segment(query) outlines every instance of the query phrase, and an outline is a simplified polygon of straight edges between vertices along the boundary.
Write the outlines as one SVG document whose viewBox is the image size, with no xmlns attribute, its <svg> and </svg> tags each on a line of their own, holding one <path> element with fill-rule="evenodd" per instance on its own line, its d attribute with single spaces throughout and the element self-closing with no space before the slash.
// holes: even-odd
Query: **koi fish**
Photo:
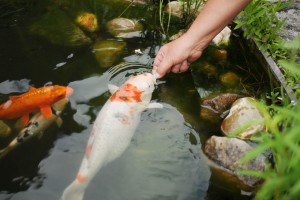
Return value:
<svg viewBox="0 0 300 200">
<path fill-rule="evenodd" d="M 58 127 L 60 127 L 62 123 L 60 116 L 68 102 L 68 98 L 63 98 L 65 99 L 60 100 L 52 105 L 53 110 L 55 111 L 53 115 L 48 119 L 47 119 L 39 112 L 34 115 L 30 120 L 26 127 L 22 129 L 19 133 L 5 148 L 0 150 L 0 159 L 4 157 L 6 155 L 12 150 L 16 148 L 25 142 L 34 137 L 41 137 L 48 127 L 50 127 L 55 121 Z"/>
<path fill-rule="evenodd" d="M 150 103 L 151 97 L 154 90 L 154 86 L 156 79 L 153 74 L 146 73 L 130 77 L 120 88 L 109 84 L 109 89 L 113 94 L 104 105 L 97 117 L 92 128 L 83 159 L 79 170 L 75 179 L 64 191 L 61 200 L 82 200 L 84 195 L 85 190 L 92 179 L 102 167 L 119 157 L 126 149 L 130 142 L 139 123 L 142 111 L 148 108 L 162 108 L 162 105 L 158 103 Z"/>
<path fill-rule="evenodd" d="M 53 86 L 47 86 L 39 88 L 30 87 L 29 91 L 25 93 L 18 96 L 11 96 L 9 100 L 4 103 L 0 105 L 0 119 L 15 119 L 21 117 L 22 123 L 25 127 L 29 120 L 29 114 L 39 109 L 43 116 L 47 119 L 51 118 L 52 114 L 51 105 L 60 100 L 71 95 L 73 93 L 73 89 L 69 87 L 55 85 Z"/>
</svg>

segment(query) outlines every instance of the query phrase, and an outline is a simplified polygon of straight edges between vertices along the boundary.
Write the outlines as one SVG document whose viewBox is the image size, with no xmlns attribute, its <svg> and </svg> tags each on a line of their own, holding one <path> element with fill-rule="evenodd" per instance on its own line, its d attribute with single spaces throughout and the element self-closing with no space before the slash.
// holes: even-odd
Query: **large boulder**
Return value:
<svg viewBox="0 0 300 200">
<path fill-rule="evenodd" d="M 252 98 L 248 97 L 244 97 L 246 98 L 241 98 L 234 102 L 227 117 L 224 119 L 221 125 L 221 129 L 224 134 L 228 136 L 234 133 L 241 131 L 236 137 L 243 139 L 251 139 L 251 136 L 257 132 L 262 131 L 265 129 L 265 125 L 262 123 L 256 123 L 258 119 L 258 121 L 260 121 L 264 120 L 264 118 L 255 104 L 256 100 Z M 246 130 L 241 130 L 244 128 Z"/>
<path fill-rule="evenodd" d="M 212 136 L 211 138 L 206 141 L 204 151 L 207 156 L 211 159 L 216 166 L 224 170 L 225 172 L 230 173 L 238 177 L 242 182 L 244 184 L 250 187 L 253 187 L 257 185 L 261 182 L 261 179 L 253 176 L 249 176 L 238 173 L 238 170 L 246 170 L 263 171 L 267 168 L 266 164 L 267 158 L 265 155 L 260 155 L 248 162 L 240 164 L 240 159 L 244 157 L 249 151 L 253 149 L 251 145 L 244 141 L 236 138 L 232 138 Z"/>
</svg>

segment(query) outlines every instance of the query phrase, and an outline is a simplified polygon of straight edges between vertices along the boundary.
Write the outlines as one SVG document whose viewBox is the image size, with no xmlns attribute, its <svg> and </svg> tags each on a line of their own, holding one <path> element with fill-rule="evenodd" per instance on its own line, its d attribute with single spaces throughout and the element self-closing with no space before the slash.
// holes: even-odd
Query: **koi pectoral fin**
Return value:
<svg viewBox="0 0 300 200">
<path fill-rule="evenodd" d="M 112 94 L 116 92 L 119 88 L 120 87 L 110 84 L 108 84 L 108 88 L 110 93 Z"/>
<path fill-rule="evenodd" d="M 40 110 L 43 116 L 47 119 L 51 118 L 53 114 L 52 111 L 51 106 L 44 106 L 46 107 L 41 107 Z"/>
<path fill-rule="evenodd" d="M 150 103 L 147 107 L 148 109 L 155 108 L 163 108 L 163 105 L 159 103 Z"/>
</svg>

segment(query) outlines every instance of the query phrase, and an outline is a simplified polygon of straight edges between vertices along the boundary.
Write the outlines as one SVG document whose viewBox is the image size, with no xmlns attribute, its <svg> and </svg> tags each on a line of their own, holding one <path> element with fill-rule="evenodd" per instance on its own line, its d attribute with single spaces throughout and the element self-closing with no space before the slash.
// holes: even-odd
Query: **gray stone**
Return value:
<svg viewBox="0 0 300 200">
<path fill-rule="evenodd" d="M 239 162 L 241 158 L 243 158 L 246 154 L 248 152 L 254 148 L 246 142 L 242 140 L 236 138 L 232 138 L 212 136 L 211 138 L 207 140 L 204 151 L 207 156 L 212 160 L 214 164 L 223 169 L 229 173 L 233 174 L 239 178 L 243 183 L 251 187 L 252 187 L 260 183 L 260 179 L 256 177 L 243 175 L 238 173 L 238 170 L 245 170 L 264 171 L 266 168 L 266 163 L 267 157 L 263 155 L 260 155 L 248 162 L 242 164 Z"/>
<path fill-rule="evenodd" d="M 224 134 L 228 136 L 235 132 L 244 127 L 246 129 L 239 133 L 236 137 L 243 139 L 250 139 L 253 134 L 259 131 L 263 131 L 265 129 L 265 125 L 260 123 L 256 123 L 257 121 L 255 120 L 263 120 L 264 118 L 263 116 L 255 105 L 255 99 L 248 97 L 244 97 L 246 98 L 241 98 L 234 102 L 230 110 L 230 112 L 228 116 L 224 119 L 221 125 L 221 129 Z"/>
</svg>

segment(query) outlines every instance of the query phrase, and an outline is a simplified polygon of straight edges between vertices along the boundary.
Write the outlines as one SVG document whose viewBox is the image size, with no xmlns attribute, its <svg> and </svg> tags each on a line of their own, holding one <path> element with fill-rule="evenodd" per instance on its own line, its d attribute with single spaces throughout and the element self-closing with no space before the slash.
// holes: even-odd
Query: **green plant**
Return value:
<svg viewBox="0 0 300 200">
<path fill-rule="evenodd" d="M 235 21 L 236 25 L 235 30 L 242 27 L 244 32 L 244 37 L 248 39 L 251 38 L 258 42 L 260 49 L 265 51 L 271 56 L 275 59 L 285 59 L 287 54 L 286 50 L 282 48 L 282 39 L 278 36 L 278 32 L 282 26 L 285 22 L 285 20 L 279 20 L 276 13 L 289 5 L 288 3 L 283 4 L 280 0 L 276 3 L 272 3 L 271 1 L 263 0 L 253 0 L 239 15 Z"/>
<path fill-rule="evenodd" d="M 182 17 L 183 24 L 187 27 L 191 25 L 191 24 L 197 16 L 199 12 L 199 11 L 203 5 L 208 1 L 206 0 L 180 0 L 183 6 L 183 19 Z"/>
<path fill-rule="evenodd" d="M 162 30 L 163 33 L 168 36 L 170 24 L 171 18 L 171 11 L 168 12 L 167 24 L 166 28 L 164 24 L 165 20 L 165 17 L 166 13 L 162 10 L 164 10 L 164 6 L 163 2 L 165 1 L 161 0 L 160 0 L 159 5 L 159 18 L 160 26 Z M 170 2 L 169 0 L 167 1 Z"/>
<path fill-rule="evenodd" d="M 266 119 L 265 121 L 268 132 L 262 133 L 256 140 L 262 142 L 257 147 L 243 158 L 240 162 L 245 162 L 268 150 L 272 150 L 273 160 L 273 165 L 268 168 L 265 172 L 249 171 L 243 171 L 240 173 L 260 177 L 264 179 L 264 183 L 258 191 L 254 199 L 275 200 L 288 200 L 299 199 L 300 193 L 300 182 L 299 178 L 300 174 L 300 170 L 299 166 L 300 162 L 300 114 L 300 104 L 296 102 L 290 103 L 286 98 L 282 92 L 282 96 L 283 100 L 280 106 L 274 104 L 267 106 L 261 103 L 261 109 L 262 113 L 265 113 Z M 300 65 L 293 61 L 281 60 L 279 62 L 284 69 L 291 71 L 290 76 L 296 77 L 300 77 Z M 287 44 L 283 48 L 293 48 L 300 49 L 300 39 Z M 300 89 L 296 89 L 299 95 Z M 274 98 L 279 95 L 274 94 Z"/>
</svg>

